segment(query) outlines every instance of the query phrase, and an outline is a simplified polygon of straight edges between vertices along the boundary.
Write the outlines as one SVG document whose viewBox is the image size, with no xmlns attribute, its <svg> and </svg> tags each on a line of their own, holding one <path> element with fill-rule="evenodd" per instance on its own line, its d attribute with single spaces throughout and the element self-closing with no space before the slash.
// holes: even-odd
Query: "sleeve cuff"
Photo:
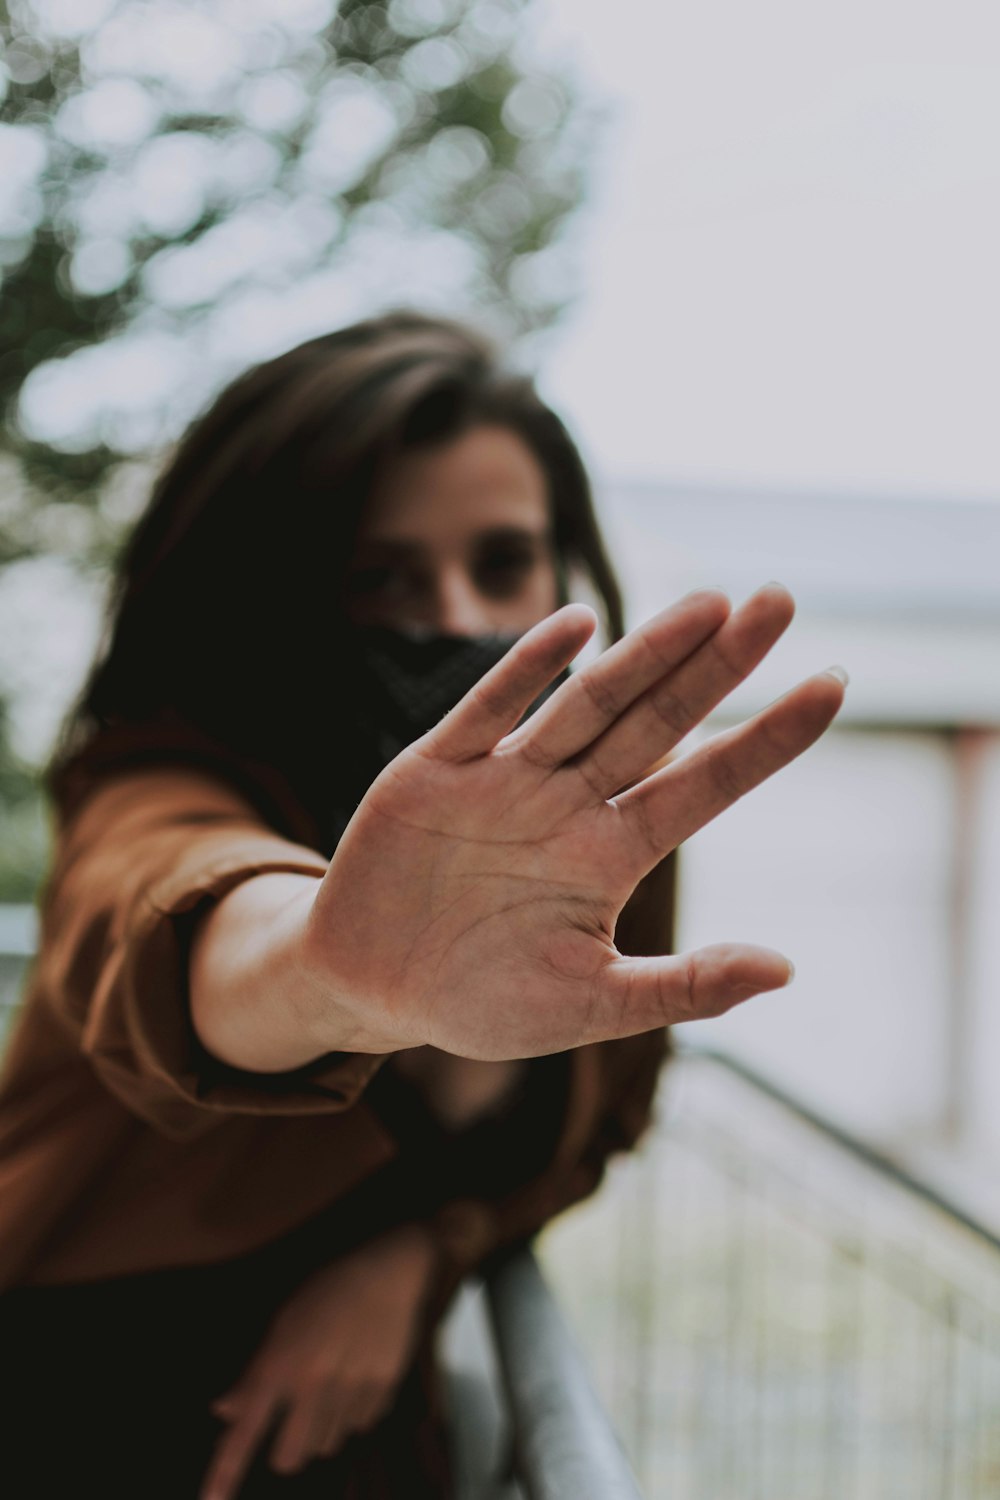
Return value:
<svg viewBox="0 0 1000 1500">
<path fill-rule="evenodd" d="M 293 1071 L 260 1075 L 225 1066 L 202 1047 L 191 1024 L 188 999 L 187 952 L 194 914 L 208 902 L 219 900 L 244 881 L 266 873 L 324 874 L 327 863 L 319 855 L 267 836 L 250 835 L 229 843 L 224 857 L 175 870 L 152 889 L 129 932 L 121 934 L 102 976 L 83 1035 L 83 1048 L 107 1085 L 127 1106 L 170 1137 L 187 1138 L 198 1135 L 226 1114 L 297 1116 L 343 1110 L 354 1104 L 387 1056 L 333 1052 Z"/>
</svg>

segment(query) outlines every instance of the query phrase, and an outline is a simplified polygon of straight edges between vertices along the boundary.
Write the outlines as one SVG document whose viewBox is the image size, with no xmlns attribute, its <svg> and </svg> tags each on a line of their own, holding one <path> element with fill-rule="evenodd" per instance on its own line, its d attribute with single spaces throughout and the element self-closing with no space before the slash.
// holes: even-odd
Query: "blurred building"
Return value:
<svg viewBox="0 0 1000 1500">
<path fill-rule="evenodd" d="M 986 503 L 786 494 L 663 486 L 616 486 L 602 495 L 602 510 L 625 578 L 633 623 L 649 615 L 680 591 L 702 584 L 721 585 L 737 599 L 772 577 L 792 588 L 800 609 L 789 634 L 755 675 L 720 711 L 719 722 L 755 710 L 802 676 L 839 661 L 852 681 L 839 726 L 805 757 L 692 840 L 684 853 L 680 937 L 685 946 L 745 938 L 779 947 L 797 963 L 797 980 L 790 989 L 693 1028 L 697 1038 L 739 1054 L 829 1114 L 965 1196 L 978 1213 L 1000 1224 L 1000 1095 L 993 1084 L 1000 1055 L 1000 670 L 1000 506 Z"/>
</svg>

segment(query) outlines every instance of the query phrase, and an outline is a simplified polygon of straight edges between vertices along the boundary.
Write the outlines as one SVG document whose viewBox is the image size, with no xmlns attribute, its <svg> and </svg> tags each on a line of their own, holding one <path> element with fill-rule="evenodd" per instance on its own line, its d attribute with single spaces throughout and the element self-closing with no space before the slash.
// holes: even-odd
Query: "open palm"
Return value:
<svg viewBox="0 0 1000 1500">
<path fill-rule="evenodd" d="M 785 984 L 788 961 L 769 950 L 743 945 L 716 946 L 678 957 L 628 959 L 613 946 L 616 918 L 639 880 L 670 850 L 809 746 L 825 730 L 841 703 L 844 683 L 832 672 L 811 678 L 748 722 L 699 745 L 689 755 L 648 773 L 759 662 L 790 621 L 794 606 L 786 591 L 775 585 L 762 589 L 735 613 L 720 592 L 699 591 L 654 618 L 565 682 L 533 716 L 517 727 L 529 705 L 577 653 L 595 627 L 592 612 L 569 605 L 529 632 L 438 726 L 393 761 L 368 791 L 344 836 L 311 910 L 309 940 L 310 962 L 360 1020 L 373 1051 L 427 1044 L 468 1058 L 524 1058 L 719 1013 L 750 995 Z"/>
</svg>

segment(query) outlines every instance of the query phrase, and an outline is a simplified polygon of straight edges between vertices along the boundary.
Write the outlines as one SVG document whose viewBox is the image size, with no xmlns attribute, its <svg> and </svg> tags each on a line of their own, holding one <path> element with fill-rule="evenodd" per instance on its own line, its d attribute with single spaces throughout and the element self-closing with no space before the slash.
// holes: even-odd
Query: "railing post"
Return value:
<svg viewBox="0 0 1000 1500">
<path fill-rule="evenodd" d="M 518 1479 L 530 1500 L 642 1500 L 641 1493 L 602 1404 L 591 1383 L 579 1351 L 529 1249 L 518 1251 L 488 1278 L 487 1287 L 495 1340 L 513 1432 Z"/>
</svg>

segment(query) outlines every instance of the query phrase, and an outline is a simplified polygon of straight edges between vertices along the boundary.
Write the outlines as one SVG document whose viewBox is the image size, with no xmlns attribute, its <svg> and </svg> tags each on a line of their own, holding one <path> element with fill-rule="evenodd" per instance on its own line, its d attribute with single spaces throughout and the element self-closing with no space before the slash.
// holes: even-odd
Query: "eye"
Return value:
<svg viewBox="0 0 1000 1500">
<path fill-rule="evenodd" d="M 483 551 L 477 558 L 474 565 L 474 576 L 477 584 L 484 593 L 500 596 L 514 593 L 521 587 L 538 561 L 536 551 L 531 545 L 506 542 L 491 546 Z"/>
</svg>

